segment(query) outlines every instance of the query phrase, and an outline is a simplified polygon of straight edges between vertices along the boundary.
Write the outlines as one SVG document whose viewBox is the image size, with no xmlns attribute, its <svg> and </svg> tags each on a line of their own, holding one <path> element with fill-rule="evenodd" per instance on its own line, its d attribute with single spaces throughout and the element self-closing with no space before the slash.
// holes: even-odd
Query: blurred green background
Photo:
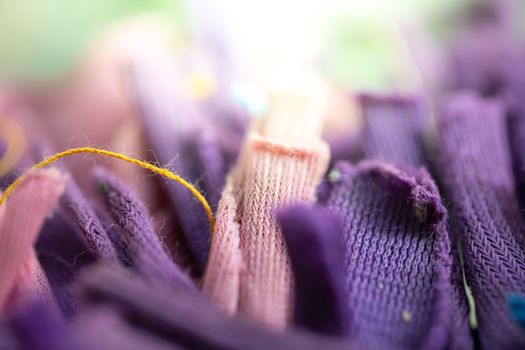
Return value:
<svg viewBox="0 0 525 350">
<path fill-rule="evenodd" d="M 159 13 L 179 28 L 187 28 L 187 4 L 181 0 L 0 0 L 0 78 L 13 78 L 25 80 L 45 80 L 59 78 L 72 67 L 87 44 L 117 21 L 147 12 Z M 414 24 L 417 29 L 431 36 L 437 43 L 445 41 L 453 30 L 463 10 L 477 0 L 386 0 L 349 1 L 326 0 L 319 2 L 323 9 L 328 8 L 323 14 L 322 27 L 318 28 L 322 35 L 323 62 L 328 72 L 343 82 L 351 82 L 356 85 L 363 84 L 367 87 L 386 86 L 392 77 L 392 72 L 400 71 L 398 62 L 406 57 L 406 48 L 402 48 L 398 36 L 393 33 L 393 24 L 408 22 Z M 226 0 L 230 18 L 248 15 L 241 12 L 235 13 L 235 1 Z M 296 12 L 297 17 L 301 14 L 301 2 L 297 1 Z M 270 2 L 270 6 L 276 6 L 270 11 L 280 11 L 280 7 Z"/>
</svg>

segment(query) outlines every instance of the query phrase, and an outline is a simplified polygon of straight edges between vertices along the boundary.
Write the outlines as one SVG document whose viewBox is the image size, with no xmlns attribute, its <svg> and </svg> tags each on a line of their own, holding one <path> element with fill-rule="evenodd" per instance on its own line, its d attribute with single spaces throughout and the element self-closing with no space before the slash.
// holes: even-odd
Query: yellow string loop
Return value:
<svg viewBox="0 0 525 350">
<path fill-rule="evenodd" d="M 27 173 L 33 169 L 37 169 L 45 167 L 66 156 L 82 153 L 91 153 L 116 158 L 139 166 L 140 167 L 175 181 L 189 190 L 202 206 L 209 220 L 210 232 L 213 233 L 214 223 L 214 218 L 212 210 L 204 197 L 193 185 L 174 173 L 167 169 L 158 167 L 150 163 L 137 159 L 126 156 L 122 154 L 106 150 L 89 147 L 80 147 L 66 150 L 58 153 L 34 165 L 25 173 L 16 179 L 5 191 L 0 199 L 0 207 L 4 203 L 13 191 L 21 182 Z"/>
</svg>

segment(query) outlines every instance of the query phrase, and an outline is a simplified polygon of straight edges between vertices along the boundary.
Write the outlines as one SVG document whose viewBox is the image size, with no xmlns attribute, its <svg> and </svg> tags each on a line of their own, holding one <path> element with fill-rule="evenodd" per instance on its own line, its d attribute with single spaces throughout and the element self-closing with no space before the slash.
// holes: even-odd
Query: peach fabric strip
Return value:
<svg viewBox="0 0 525 350">
<path fill-rule="evenodd" d="M 327 168 L 329 160 L 329 148 L 320 138 L 322 123 L 322 111 L 317 104 L 319 100 L 310 95 L 292 95 L 263 118 L 253 122 L 236 167 L 230 174 L 217 211 L 217 223 L 204 282 L 203 289 L 213 301 L 230 314 L 241 313 L 257 319 L 276 329 L 283 329 L 290 323 L 292 312 L 292 278 L 289 261 L 282 235 L 277 225 L 274 214 L 276 208 L 289 203 L 301 201 L 314 201 L 316 187 Z"/>
</svg>

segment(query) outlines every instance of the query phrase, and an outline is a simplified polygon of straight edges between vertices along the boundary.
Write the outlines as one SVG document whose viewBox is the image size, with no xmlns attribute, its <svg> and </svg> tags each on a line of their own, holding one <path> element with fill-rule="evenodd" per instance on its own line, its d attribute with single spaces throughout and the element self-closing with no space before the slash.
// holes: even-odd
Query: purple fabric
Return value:
<svg viewBox="0 0 525 350">
<path fill-rule="evenodd" d="M 97 169 L 94 176 L 103 192 L 108 208 L 121 231 L 121 240 L 125 245 L 135 268 L 147 279 L 156 279 L 168 285 L 196 290 L 195 286 L 188 276 L 181 271 L 170 258 L 167 253 L 154 230 L 146 209 L 139 201 L 134 194 L 112 175 L 103 169 Z"/>
<path fill-rule="evenodd" d="M 238 154 L 243 142 L 245 133 L 250 123 L 250 116 L 241 107 L 234 104 L 230 97 L 225 91 L 219 90 L 220 99 L 215 97 L 212 100 L 203 102 L 203 107 L 206 118 L 216 131 L 215 136 L 224 161 L 224 166 L 222 170 L 223 174 L 223 179 L 229 171 L 235 164 Z"/>
<path fill-rule="evenodd" d="M 464 329 L 454 329 L 453 318 L 454 307 L 450 282 L 450 267 L 452 262 L 449 239 L 446 229 L 446 213 L 434 183 L 425 170 L 406 172 L 385 163 L 365 161 L 354 167 L 344 162 L 339 163 L 336 169 L 341 175 L 339 179 L 331 182 L 333 187 L 327 202 L 329 208 L 344 218 L 344 230 L 346 285 L 352 318 L 350 324 L 350 337 L 359 345 L 367 349 L 444 349 L 449 345 L 451 332 L 462 332 Z"/>
<path fill-rule="evenodd" d="M 394 95 L 381 95 L 361 94 L 359 98 L 364 117 L 364 128 L 362 140 L 364 153 L 366 158 L 387 161 L 395 164 L 419 166 L 426 164 L 423 140 L 426 119 L 421 101 L 417 98 Z"/>
<path fill-rule="evenodd" d="M 450 97 L 443 105 L 438 115 L 439 147 L 439 168 L 446 193 L 452 205 L 455 222 L 455 233 L 461 240 L 463 251 L 467 281 L 471 288 L 475 301 L 482 349 L 505 349 L 525 347 L 525 335 L 511 319 L 506 309 L 506 298 L 510 292 L 525 292 L 525 262 L 523 221 L 520 214 L 515 194 L 503 111 L 496 103 L 482 100 L 473 94 L 459 93 Z"/>
<path fill-rule="evenodd" d="M 363 155 L 361 135 L 345 135 L 344 137 L 340 136 L 336 137 L 328 135 L 327 134 L 326 139 L 330 147 L 331 160 L 331 164 L 341 160 L 354 161 L 362 158 Z"/>
<path fill-rule="evenodd" d="M 95 258 L 91 253 L 88 248 L 79 227 L 70 214 L 61 204 L 54 212 L 54 215 L 45 222 L 36 245 L 36 250 L 38 254 L 38 258 L 43 268 L 62 313 L 67 317 L 72 317 L 76 310 L 76 304 L 70 292 L 71 283 L 75 280 L 75 274 L 82 268 L 94 262 Z"/>
<path fill-rule="evenodd" d="M 1 137 L 0 138 L 0 158 L 3 157 L 3 156 L 7 149 L 7 144 L 5 140 Z"/>
<path fill-rule="evenodd" d="M 130 254 L 124 241 L 120 238 L 124 236 L 122 232 L 121 228 L 112 221 L 112 217 L 110 213 L 98 213 L 99 211 L 97 209 L 97 215 L 107 234 L 112 243 L 120 261 L 124 266 L 132 266 L 133 264 Z"/>
<path fill-rule="evenodd" d="M 303 204 L 298 204 L 280 210 L 277 214 L 278 221 L 282 230 L 291 262 L 294 276 L 294 291 L 295 295 L 294 320 L 295 324 L 316 332 L 327 334 L 343 336 L 347 334 L 350 319 L 349 310 L 344 284 L 344 258 L 341 219 L 325 208 L 318 206 L 314 207 Z"/>
<path fill-rule="evenodd" d="M 23 349 L 28 350 L 79 350 L 84 349 L 75 345 L 75 342 L 71 339 L 64 323 L 44 304 L 37 303 L 31 305 L 25 310 L 19 313 L 10 320 L 9 324 L 21 345 Z"/>
<path fill-rule="evenodd" d="M 9 325 L 7 320 L 0 320 L 0 350 L 19 350 L 24 349 Z"/>
<path fill-rule="evenodd" d="M 170 169 L 202 189 L 213 206 L 217 203 L 224 183 L 223 159 L 218 147 L 216 136 L 211 128 L 206 129 L 203 123 L 203 117 L 195 104 L 183 98 L 177 88 L 168 79 L 176 79 L 176 71 L 169 64 L 162 76 L 156 76 L 159 72 L 142 65 L 134 66 L 132 84 L 139 111 L 142 116 L 147 137 L 158 161 L 162 164 L 168 165 Z M 203 271 L 207 260 L 210 241 L 209 225 L 204 210 L 191 193 L 181 186 L 163 180 L 170 200 L 176 212 L 187 243 L 200 270 Z M 165 76 L 167 72 L 174 73 L 171 77 Z M 204 155 L 202 159 L 197 157 Z"/>
<path fill-rule="evenodd" d="M 109 263 L 117 263 L 119 259 L 118 255 L 105 229 L 91 206 L 84 197 L 81 191 L 76 184 L 73 179 L 69 179 L 62 199 L 66 207 L 68 207 L 84 234 L 85 239 L 92 253 L 98 257 Z"/>
<path fill-rule="evenodd" d="M 507 122 L 513 170 L 516 182 L 516 187 L 518 194 L 521 210 L 525 209 L 525 153 L 524 149 L 525 143 L 525 54 L 517 64 L 513 65 L 509 69 L 512 73 L 506 82 L 504 99 L 506 106 Z"/>
<path fill-rule="evenodd" d="M 453 48 L 450 50 L 446 72 L 446 79 L 445 83 L 448 90 L 469 89 L 474 89 L 484 96 L 496 96 L 505 92 L 508 79 L 511 79 L 517 56 L 516 44 L 512 39 L 513 35 L 511 22 L 512 12 L 517 10 L 516 6 L 505 0 L 479 2 L 476 6 L 472 7 L 464 24 L 463 29 L 456 37 Z"/>
<path fill-rule="evenodd" d="M 525 113 L 518 112 L 518 113 L 509 116 L 508 121 L 509 140 L 512 159 L 512 165 L 516 183 L 516 188 L 522 212 L 525 207 Z"/>
<path fill-rule="evenodd" d="M 397 164 L 404 167 L 409 166 L 417 167 L 424 166 L 433 170 L 433 164 L 429 160 L 425 151 L 425 128 L 429 120 L 425 116 L 424 107 L 421 98 L 397 95 L 381 95 L 361 94 L 360 99 L 364 114 L 364 125 L 363 147 L 367 157 Z M 452 264 L 451 271 L 451 278 L 454 308 L 453 316 L 454 322 L 450 349 L 465 349 L 472 348 L 473 344 L 468 332 L 469 327 L 468 320 L 469 315 L 466 295 L 464 289 L 460 259 L 457 247 L 457 242 L 453 241 L 451 247 Z"/>
<path fill-rule="evenodd" d="M 173 350 L 184 349 L 168 341 L 149 333 L 148 331 L 127 323 L 122 317 L 118 309 L 113 308 L 109 306 L 99 306 L 88 310 L 84 310 L 75 320 L 71 325 L 70 331 L 77 344 L 81 344 L 84 349 L 109 350 L 118 350 L 122 349 L 129 350 Z"/>
<path fill-rule="evenodd" d="M 124 311 L 123 314 L 129 324 L 141 329 L 184 348 L 195 349 L 236 349 L 243 350 L 248 349 L 299 350 L 319 349 L 334 350 L 343 349 L 350 350 L 355 348 L 352 344 L 333 338 L 317 336 L 296 330 L 290 330 L 285 333 L 271 331 L 257 325 L 246 319 L 234 318 L 227 318 L 197 295 L 180 291 L 167 290 L 159 286 L 153 286 L 134 276 L 101 266 L 97 270 L 85 275 L 79 287 L 80 298 L 86 308 L 93 308 L 102 305 L 110 305 Z"/>
</svg>

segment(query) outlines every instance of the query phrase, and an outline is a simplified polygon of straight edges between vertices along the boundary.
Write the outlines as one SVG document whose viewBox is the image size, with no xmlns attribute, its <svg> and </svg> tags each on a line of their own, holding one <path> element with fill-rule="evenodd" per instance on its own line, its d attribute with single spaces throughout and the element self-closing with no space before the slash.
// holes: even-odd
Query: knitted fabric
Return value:
<svg viewBox="0 0 525 350">
<path fill-rule="evenodd" d="M 343 162 L 336 166 L 342 177 L 333 183 L 333 188 L 327 202 L 329 208 L 344 217 L 344 227 L 346 286 L 352 317 L 349 327 L 351 339 L 366 349 L 444 349 L 448 344 L 453 310 L 450 281 L 450 245 L 446 229 L 446 213 L 434 183 L 425 170 L 407 173 L 385 163 L 364 161 L 355 167 Z"/>
<path fill-rule="evenodd" d="M 397 164 L 418 166 L 426 164 L 426 159 L 423 144 L 423 135 L 425 124 L 424 112 L 421 101 L 415 98 L 399 96 L 362 94 L 359 99 L 363 111 L 364 127 L 362 139 L 364 153 L 366 158 L 382 160 Z"/>
<path fill-rule="evenodd" d="M 193 283 L 173 262 L 163 248 L 154 230 L 146 209 L 139 201 L 133 193 L 108 172 L 98 168 L 95 175 L 102 190 L 109 210 L 118 226 L 120 226 L 122 235 L 121 240 L 124 244 L 136 269 L 145 277 L 160 281 L 172 286 L 194 289 Z"/>
<path fill-rule="evenodd" d="M 342 236 L 342 223 L 339 217 L 335 215 L 327 209 L 319 206 L 315 207 L 299 204 L 278 211 L 278 220 L 284 236 L 294 275 L 294 323 L 315 332 L 343 336 L 347 334 L 350 317 L 344 282 L 344 256 Z"/>
<path fill-rule="evenodd" d="M 524 105 L 524 112 L 519 112 L 517 111 L 513 114 L 509 116 L 508 121 L 509 142 L 510 146 L 513 172 L 515 177 L 516 186 L 520 207 L 523 211 L 525 207 L 525 153 L 523 150 L 525 139 L 525 102 Z"/>
<path fill-rule="evenodd" d="M 521 57 L 518 63 L 512 66 L 511 72 L 509 72 L 505 87 L 506 88 L 505 101 L 506 112 L 508 120 L 508 129 L 511 152 L 512 164 L 516 182 L 516 186 L 520 202 L 520 207 L 523 211 L 525 207 L 525 154 L 523 148 L 525 137 L 525 58 Z"/>
<path fill-rule="evenodd" d="M 37 300 L 46 304 L 56 311 L 60 310 L 59 309 L 50 284 L 37 258 L 34 250 L 31 250 L 24 262 L 19 268 L 19 272 L 15 286 L 10 292 L 8 310 L 15 310 L 23 308 Z"/>
<path fill-rule="evenodd" d="M 42 303 L 37 302 L 29 305 L 9 320 L 9 329 L 15 334 L 18 341 L 18 346 L 14 347 L 4 348 L 2 349 L 19 350 L 36 350 L 40 349 L 67 350 L 76 350 L 82 349 L 74 343 L 68 333 L 68 329 L 57 314 L 51 311 L 48 306 Z M 103 349 L 99 346 L 98 349 Z"/>
<path fill-rule="evenodd" d="M 367 158 L 377 159 L 403 166 L 410 166 L 414 167 L 425 166 L 429 168 L 433 168 L 426 155 L 424 142 L 426 122 L 422 101 L 418 98 L 398 95 L 380 95 L 362 94 L 359 99 L 364 113 L 364 127 L 362 144 Z M 450 345 L 454 349 L 467 349 L 473 346 L 469 332 L 467 299 L 465 294 L 460 260 L 456 242 L 451 247 L 453 261 L 451 275 L 451 283 L 453 288 L 454 316 L 454 330 Z"/>
<path fill-rule="evenodd" d="M 91 206 L 87 201 L 73 179 L 69 179 L 63 199 L 66 206 L 71 212 L 75 218 L 76 223 L 80 226 L 87 244 L 93 254 L 110 263 L 117 263 L 119 259 L 118 255 L 108 234 Z"/>
<path fill-rule="evenodd" d="M 331 337 L 324 337 L 294 329 L 284 332 L 274 332 L 243 318 L 227 318 L 208 303 L 200 299 L 196 294 L 162 288 L 152 288 L 144 280 L 133 275 L 120 273 L 114 269 L 99 268 L 85 275 L 79 286 L 79 294 L 85 309 L 90 310 L 103 309 L 112 310 L 106 307 L 111 304 L 119 310 L 126 310 L 126 313 L 115 313 L 105 316 L 114 318 L 126 323 L 120 325 L 136 332 L 144 331 L 185 349 L 222 349 L 243 350 L 247 349 L 258 350 L 304 350 L 325 349 L 330 350 L 357 349 L 351 343 Z M 79 328 L 79 332 L 93 332 Z"/>
<path fill-rule="evenodd" d="M 525 333 L 511 320 L 506 307 L 506 297 L 513 292 L 525 293 L 525 261 L 523 224 L 517 203 L 511 169 L 504 115 L 497 104 L 481 100 L 476 96 L 468 94 L 457 94 L 450 98 L 444 105 L 438 117 L 440 170 L 443 183 L 453 207 L 453 214 L 456 221 L 455 233 L 461 238 L 464 256 L 467 281 L 471 288 L 475 300 L 481 345 L 485 349 L 506 349 L 516 347 L 521 348 L 525 347 Z"/>
<path fill-rule="evenodd" d="M 136 58 L 138 64 L 133 66 L 133 87 L 138 109 L 143 121 L 146 135 L 157 161 L 202 189 L 212 206 L 218 202 L 224 179 L 223 159 L 218 146 L 214 130 L 205 126 L 202 115 L 196 105 L 182 96 L 181 87 L 176 84 L 178 73 L 172 60 L 162 56 L 152 62 L 150 57 Z M 182 232 L 199 269 L 203 271 L 208 258 L 210 235 L 209 228 L 204 211 L 186 189 L 163 181 L 168 197 L 178 217 Z M 166 75 L 168 71 L 173 75 Z"/>
<path fill-rule="evenodd" d="M 213 302 L 229 315 L 235 314 L 238 308 L 241 274 L 243 267 L 243 261 L 240 243 L 240 224 L 237 217 L 238 210 L 237 197 L 240 193 L 235 193 L 235 169 L 231 175 L 227 178 L 226 183 L 217 211 L 217 217 L 215 225 L 215 231 L 212 243 L 211 250 L 203 285 L 203 292 L 208 295 Z"/>
<path fill-rule="evenodd" d="M 291 300 L 291 272 L 283 238 L 274 216 L 274 209 L 292 201 L 313 201 L 316 186 L 326 169 L 329 157 L 328 146 L 319 139 L 321 122 L 318 113 L 307 109 L 293 114 L 290 108 L 301 104 L 292 98 L 289 106 L 281 106 L 267 116 L 254 122 L 248 134 L 239 162 L 230 175 L 217 212 L 217 222 L 203 287 L 209 297 L 230 313 L 241 312 L 279 329 L 288 324 L 292 313 Z M 219 279 L 219 276 L 228 276 L 229 280 Z"/>
<path fill-rule="evenodd" d="M 70 210 L 64 207 L 63 201 L 59 201 L 59 204 L 54 211 L 53 216 L 47 219 L 40 232 L 36 246 L 36 250 L 38 254 L 38 258 L 45 272 L 59 306 L 62 312 L 66 317 L 70 317 L 74 315 L 76 311 L 76 303 L 70 290 L 70 286 L 75 279 L 75 274 L 81 269 L 94 262 L 95 258 L 90 252 L 90 250 L 85 241 L 84 236 L 80 229 L 80 225 L 76 222 Z"/>
<path fill-rule="evenodd" d="M 64 182 L 56 169 L 50 169 L 36 171 L 29 174 L 20 185 L 18 191 L 11 197 L 10 202 L 0 208 L 0 235 L 3 243 L 0 247 L 0 274 L 2 278 L 0 282 L 0 311 L 4 312 L 18 304 L 31 293 L 31 297 L 40 297 L 49 302 L 54 303 L 47 280 L 44 276 L 34 253 L 33 246 L 46 216 L 50 215 L 64 189 Z"/>
</svg>

